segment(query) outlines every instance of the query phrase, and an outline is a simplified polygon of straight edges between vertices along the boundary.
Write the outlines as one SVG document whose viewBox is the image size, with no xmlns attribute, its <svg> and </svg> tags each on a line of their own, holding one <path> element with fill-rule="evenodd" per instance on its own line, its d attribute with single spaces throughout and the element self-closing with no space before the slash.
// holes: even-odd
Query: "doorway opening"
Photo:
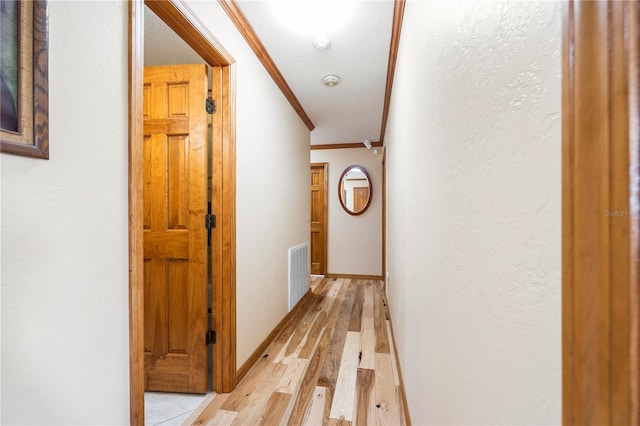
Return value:
<svg viewBox="0 0 640 426">
<path fill-rule="evenodd" d="M 211 190 L 210 211 L 216 218 L 216 227 L 211 227 L 210 250 L 206 256 L 211 269 L 211 326 L 217 336 L 211 352 L 212 389 L 218 392 L 230 392 L 236 385 L 235 323 L 235 85 L 234 60 L 187 7 L 181 2 L 168 1 L 134 0 L 129 3 L 129 184 L 129 233 L 130 295 L 129 299 L 130 325 L 130 424 L 144 424 L 145 352 L 144 324 L 145 320 L 144 301 L 145 276 L 144 247 L 144 160 L 143 101 L 145 5 L 178 36 L 200 56 L 200 61 L 217 70 L 217 77 L 211 80 L 212 96 L 216 102 L 216 114 L 211 117 L 211 136 L 210 159 L 207 166 L 211 171 L 209 182 Z M 207 212 L 206 201 L 202 211 Z M 205 216 L 201 220 L 205 228 Z"/>
</svg>

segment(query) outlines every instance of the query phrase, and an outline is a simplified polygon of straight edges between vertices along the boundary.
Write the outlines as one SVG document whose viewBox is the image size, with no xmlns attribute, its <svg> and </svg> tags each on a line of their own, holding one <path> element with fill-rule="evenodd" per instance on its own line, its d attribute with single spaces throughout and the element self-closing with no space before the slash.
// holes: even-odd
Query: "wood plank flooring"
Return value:
<svg viewBox="0 0 640 426">
<path fill-rule="evenodd" d="M 311 290 L 294 310 L 290 320 L 238 385 L 234 392 L 209 398 L 185 423 L 191 425 L 405 425 L 400 374 L 397 368 L 383 283 L 379 281 L 317 278 L 311 282 Z"/>
</svg>

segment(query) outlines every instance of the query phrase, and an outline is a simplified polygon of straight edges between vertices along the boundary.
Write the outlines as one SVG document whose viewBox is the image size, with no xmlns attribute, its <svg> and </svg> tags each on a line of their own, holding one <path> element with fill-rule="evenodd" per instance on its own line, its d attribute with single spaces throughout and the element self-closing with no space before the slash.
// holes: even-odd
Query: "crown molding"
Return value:
<svg viewBox="0 0 640 426">
<path fill-rule="evenodd" d="M 315 126 L 300 103 L 262 43 L 244 15 L 234 0 L 217 0 L 243 37 L 284 95 L 310 131 L 314 130 Z"/>
<path fill-rule="evenodd" d="M 313 150 L 338 149 L 343 149 L 362 148 L 366 148 L 362 142 L 355 142 L 351 143 L 326 144 L 310 145 L 310 149 Z M 382 147 L 382 142 L 372 142 L 372 147 Z"/>
<path fill-rule="evenodd" d="M 405 4 L 405 0 L 395 0 L 394 5 L 394 9 L 392 33 L 390 45 L 385 94 L 382 122 L 380 134 L 381 142 L 383 145 L 389 111 L 390 102 L 394 77 L 397 56 L 402 26 Z"/>
</svg>

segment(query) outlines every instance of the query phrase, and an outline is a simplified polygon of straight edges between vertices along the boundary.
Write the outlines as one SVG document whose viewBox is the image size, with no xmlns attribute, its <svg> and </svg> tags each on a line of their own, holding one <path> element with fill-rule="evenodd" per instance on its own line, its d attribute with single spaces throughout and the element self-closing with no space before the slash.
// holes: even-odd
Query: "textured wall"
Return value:
<svg viewBox="0 0 640 426">
<path fill-rule="evenodd" d="M 382 153 L 376 155 L 363 147 L 361 148 L 347 149 L 311 150 L 311 162 L 329 162 L 328 199 L 328 272 L 334 274 L 381 275 L 382 271 L 382 225 L 381 221 L 382 201 Z M 340 176 L 347 167 L 354 164 L 361 165 L 368 171 L 373 184 L 372 201 L 367 211 L 363 215 L 355 216 L 347 214 L 343 209 L 338 198 L 338 188 Z"/>
<path fill-rule="evenodd" d="M 218 3 L 189 1 L 189 6 L 236 61 L 237 193 L 236 201 L 237 205 L 237 362 L 239 367 L 269 334 L 288 311 L 288 248 L 309 241 L 310 231 L 307 216 L 309 209 L 309 155 L 310 133 Z"/>
<path fill-rule="evenodd" d="M 387 133 L 388 197 L 387 235 L 388 239 L 389 300 L 411 413 L 415 424 L 558 424 L 561 420 L 561 317 L 560 313 L 561 231 L 561 144 L 560 123 L 561 101 L 561 7 L 557 2 L 422 2 L 409 0 L 406 7 Z"/>
<path fill-rule="evenodd" d="M 1 154 L 2 172 L 1 188 L 2 210 L 1 254 L 2 328 L 2 424 L 127 424 L 129 417 L 128 329 L 127 152 L 127 3 L 119 1 L 91 2 L 49 2 L 50 43 L 49 84 L 50 161 Z"/>
</svg>

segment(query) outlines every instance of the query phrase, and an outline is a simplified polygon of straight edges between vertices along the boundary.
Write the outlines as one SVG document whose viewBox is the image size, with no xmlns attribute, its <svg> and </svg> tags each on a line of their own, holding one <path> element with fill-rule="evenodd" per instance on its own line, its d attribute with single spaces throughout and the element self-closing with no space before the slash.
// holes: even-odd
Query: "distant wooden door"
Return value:
<svg viewBox="0 0 640 426">
<path fill-rule="evenodd" d="M 311 164 L 311 209 L 310 222 L 311 234 L 310 238 L 311 244 L 311 274 L 318 275 L 325 275 L 327 266 L 327 244 L 326 240 L 327 224 L 327 190 L 326 186 L 327 170 L 327 163 L 322 163 L 318 164 Z"/>
<path fill-rule="evenodd" d="M 354 187 L 354 211 L 357 213 L 362 211 L 367 204 L 369 200 L 369 187 Z"/>
<path fill-rule="evenodd" d="M 208 390 L 206 333 L 207 325 L 207 262 L 205 218 L 207 211 L 207 117 L 205 106 L 207 83 L 207 70 L 205 65 L 182 65 L 178 66 L 145 67 L 143 108 L 144 118 L 144 187 L 143 191 L 144 245 L 144 308 L 145 390 L 202 393 Z"/>
</svg>

